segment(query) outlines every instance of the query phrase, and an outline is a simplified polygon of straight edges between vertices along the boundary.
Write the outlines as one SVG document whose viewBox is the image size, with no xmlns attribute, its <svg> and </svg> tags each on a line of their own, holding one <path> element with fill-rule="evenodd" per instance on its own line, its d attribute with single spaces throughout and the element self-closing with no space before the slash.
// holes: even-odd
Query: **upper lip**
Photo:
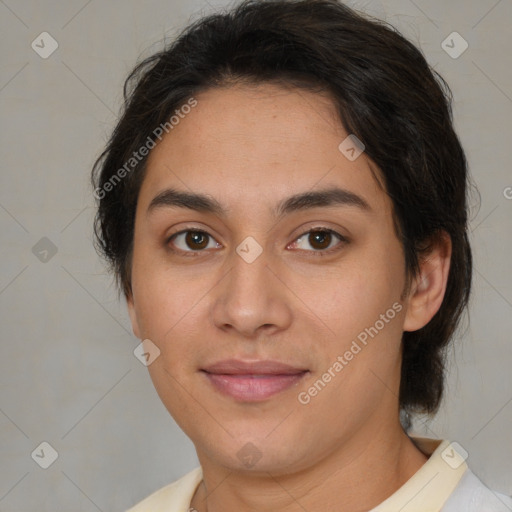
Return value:
<svg viewBox="0 0 512 512">
<path fill-rule="evenodd" d="M 269 360 L 247 361 L 232 359 L 228 359 L 217 362 L 204 368 L 203 371 L 214 374 L 239 375 L 294 375 L 306 372 L 307 369 L 296 367 L 277 361 Z"/>
</svg>

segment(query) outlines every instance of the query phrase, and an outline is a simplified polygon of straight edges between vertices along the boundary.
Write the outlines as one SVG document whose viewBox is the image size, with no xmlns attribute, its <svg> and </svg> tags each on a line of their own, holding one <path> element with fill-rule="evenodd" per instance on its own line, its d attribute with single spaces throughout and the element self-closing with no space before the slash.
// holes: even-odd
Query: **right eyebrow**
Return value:
<svg viewBox="0 0 512 512">
<path fill-rule="evenodd" d="M 218 201 L 211 197 L 204 194 L 186 192 L 170 188 L 162 191 L 153 198 L 147 210 L 147 215 L 158 209 L 168 207 L 174 207 L 185 208 L 206 213 L 213 213 L 224 218 L 227 212 Z"/>
</svg>

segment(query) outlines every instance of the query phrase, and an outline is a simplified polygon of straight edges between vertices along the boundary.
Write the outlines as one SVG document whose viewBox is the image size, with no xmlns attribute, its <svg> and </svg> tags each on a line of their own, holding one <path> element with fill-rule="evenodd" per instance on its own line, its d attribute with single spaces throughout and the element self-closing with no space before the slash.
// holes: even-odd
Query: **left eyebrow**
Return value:
<svg viewBox="0 0 512 512">
<path fill-rule="evenodd" d="M 372 211 L 368 202 L 358 195 L 348 190 L 337 187 L 333 187 L 323 190 L 296 194 L 280 201 L 273 210 L 273 214 L 277 219 L 296 211 L 302 211 L 313 208 L 335 206 L 345 206 L 356 207 L 363 211 Z M 147 209 L 147 215 L 160 208 L 184 208 L 206 213 L 212 213 L 225 218 L 228 211 L 217 200 L 208 195 L 177 190 L 170 188 L 162 191 L 153 198 Z"/>
<path fill-rule="evenodd" d="M 292 196 L 280 202 L 274 210 L 274 215 L 279 218 L 292 212 L 310 209 L 319 207 L 340 206 L 346 206 L 355 207 L 368 212 L 373 211 L 367 201 L 360 196 L 346 189 L 336 187 L 332 187 L 318 191 L 301 193 Z"/>
</svg>

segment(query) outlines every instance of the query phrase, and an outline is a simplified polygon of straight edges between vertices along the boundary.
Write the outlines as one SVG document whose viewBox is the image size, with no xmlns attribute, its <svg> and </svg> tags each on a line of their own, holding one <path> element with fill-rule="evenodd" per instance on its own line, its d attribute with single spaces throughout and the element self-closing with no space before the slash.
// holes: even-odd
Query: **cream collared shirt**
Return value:
<svg viewBox="0 0 512 512">
<path fill-rule="evenodd" d="M 470 471 L 465 461 L 465 454 L 457 443 L 423 438 L 411 438 L 423 453 L 430 456 L 427 462 L 401 487 L 394 494 L 369 512 L 512 512 L 512 498 L 491 491 Z M 193 496 L 202 479 L 202 469 L 198 467 L 173 483 L 162 488 L 149 496 L 127 512 L 194 512 L 190 505 Z"/>
</svg>

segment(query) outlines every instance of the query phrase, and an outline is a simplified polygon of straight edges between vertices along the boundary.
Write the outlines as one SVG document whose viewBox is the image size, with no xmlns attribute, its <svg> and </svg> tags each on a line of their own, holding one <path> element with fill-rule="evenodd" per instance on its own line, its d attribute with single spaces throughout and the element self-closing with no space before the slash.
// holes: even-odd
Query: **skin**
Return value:
<svg viewBox="0 0 512 512">
<path fill-rule="evenodd" d="M 403 432 L 399 422 L 398 395 L 400 376 L 402 331 L 414 331 L 427 324 L 439 308 L 445 291 L 451 248 L 448 236 L 440 239 L 423 263 L 405 296 L 405 257 L 392 223 L 392 202 L 372 173 L 366 153 L 351 162 L 337 148 L 347 136 L 328 96 L 269 84 L 214 88 L 197 95 L 198 104 L 151 152 L 137 205 L 132 268 L 132 296 L 126 298 L 134 332 L 139 339 L 150 339 L 162 353 L 148 368 L 155 388 L 171 415 L 194 443 L 204 476 L 191 504 L 197 511 L 294 511 L 312 510 L 363 511 L 375 507 L 405 483 L 428 460 Z M 199 369 L 228 357 L 249 360 L 272 359 L 310 370 L 300 383 L 259 403 L 240 402 L 219 393 Z M 368 210 L 346 205 L 318 207 L 276 218 L 271 210 L 279 201 L 297 193 L 318 190 L 335 185 L 359 195 L 372 207 Z M 339 355 L 344 355 L 358 334 L 375 323 L 396 302 L 403 308 L 306 406 L 296 398 L 323 375 Z M 184 208 L 164 207 L 146 213 L 151 200 L 166 187 L 209 194 L 228 210 L 225 217 Z M 317 227 L 333 229 L 349 240 L 341 243 L 335 236 L 326 245 L 340 249 L 322 257 L 307 232 Z M 184 235 L 168 242 L 171 235 L 185 229 L 206 231 L 212 237 L 203 251 L 186 244 Z M 234 250 L 248 235 L 254 237 L 264 252 L 249 264 Z M 248 469 L 236 454 L 250 441 L 262 457 Z"/>
</svg>

